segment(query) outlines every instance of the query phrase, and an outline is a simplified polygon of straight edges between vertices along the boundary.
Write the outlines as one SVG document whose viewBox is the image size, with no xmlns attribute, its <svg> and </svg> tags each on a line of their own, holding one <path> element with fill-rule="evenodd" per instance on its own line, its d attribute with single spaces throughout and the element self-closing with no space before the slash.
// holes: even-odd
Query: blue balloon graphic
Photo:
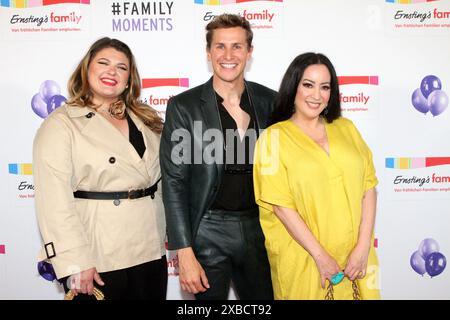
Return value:
<svg viewBox="0 0 450 320">
<path fill-rule="evenodd" d="M 427 98 L 433 91 L 437 90 L 441 90 L 442 88 L 441 80 L 437 77 L 433 75 L 429 75 L 427 76 L 422 79 L 420 88 L 424 97 Z"/>
<path fill-rule="evenodd" d="M 60 95 L 54 95 L 54 96 L 50 98 L 47 104 L 47 108 L 48 114 L 49 114 L 62 105 L 66 100 L 66 99 L 64 96 Z"/>
<path fill-rule="evenodd" d="M 426 274 L 425 261 L 420 254 L 420 253 L 417 249 L 411 256 L 410 260 L 410 264 L 414 271 L 421 275 Z"/>
<path fill-rule="evenodd" d="M 430 111 L 433 115 L 434 116 L 436 116 L 440 114 L 445 111 L 448 106 L 449 102 L 449 99 L 447 95 L 444 91 L 440 90 L 436 90 L 432 92 L 428 98 L 428 103 Z"/>
<path fill-rule="evenodd" d="M 425 267 L 428 274 L 432 277 L 436 276 L 443 272 L 446 266 L 446 259 L 444 255 L 438 252 L 434 252 L 427 256 L 425 263 Z"/>
<path fill-rule="evenodd" d="M 419 246 L 419 251 L 423 259 L 427 260 L 426 259 L 430 254 L 435 252 L 439 252 L 439 246 L 436 240 L 429 238 L 427 238 L 422 241 Z"/>
<path fill-rule="evenodd" d="M 57 82 L 56 82 L 52 80 L 47 80 L 42 83 L 40 87 L 39 92 L 44 101 L 48 103 L 51 98 L 52 97 L 60 94 L 60 87 Z"/>
<path fill-rule="evenodd" d="M 38 263 L 38 271 L 41 276 L 48 281 L 53 281 L 57 278 L 52 265 L 51 264 L 44 261 L 42 261 Z"/>
<path fill-rule="evenodd" d="M 48 115 L 47 106 L 47 104 L 43 99 L 39 93 L 38 93 L 34 95 L 31 101 L 31 106 L 33 111 L 40 117 L 45 119 Z"/>
<path fill-rule="evenodd" d="M 417 110 L 422 113 L 426 114 L 429 110 L 429 105 L 427 99 L 424 97 L 420 88 L 418 88 L 413 92 L 412 96 L 411 101 L 412 99 L 412 104 L 416 110 Z"/>
</svg>

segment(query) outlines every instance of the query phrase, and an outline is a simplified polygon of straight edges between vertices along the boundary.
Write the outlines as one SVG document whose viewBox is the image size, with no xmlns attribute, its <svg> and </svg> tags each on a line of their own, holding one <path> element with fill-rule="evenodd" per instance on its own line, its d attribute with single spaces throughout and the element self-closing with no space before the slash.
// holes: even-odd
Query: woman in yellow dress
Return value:
<svg viewBox="0 0 450 320">
<path fill-rule="evenodd" d="M 306 53 L 299 56 L 291 63 L 282 81 L 271 125 L 260 137 L 255 150 L 254 179 L 256 201 L 260 208 L 260 219 L 270 263 L 275 299 L 325 299 L 327 288 L 333 276 L 341 272 L 346 276 L 339 284 L 333 286 L 335 299 L 354 299 L 352 281 L 356 282 L 361 299 L 379 299 L 378 276 L 378 263 L 373 243 L 373 233 L 376 209 L 376 194 L 375 187 L 377 183 L 371 152 L 351 121 L 341 116 L 338 81 L 334 67 L 325 55 L 313 53 Z"/>
</svg>

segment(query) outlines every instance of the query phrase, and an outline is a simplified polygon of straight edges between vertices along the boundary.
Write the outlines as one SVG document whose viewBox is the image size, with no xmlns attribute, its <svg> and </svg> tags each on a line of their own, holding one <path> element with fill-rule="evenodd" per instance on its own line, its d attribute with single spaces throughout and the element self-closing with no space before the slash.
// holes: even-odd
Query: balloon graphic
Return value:
<svg viewBox="0 0 450 320">
<path fill-rule="evenodd" d="M 46 118 L 48 115 L 47 106 L 47 102 L 45 102 L 39 93 L 38 93 L 34 95 L 31 101 L 31 105 L 32 109 L 38 116 L 42 118 Z"/>
<path fill-rule="evenodd" d="M 426 272 L 425 261 L 421 256 L 419 251 L 415 251 L 411 256 L 410 260 L 410 264 L 414 271 L 423 276 L 423 275 Z"/>
<path fill-rule="evenodd" d="M 419 246 L 419 251 L 422 258 L 426 260 L 428 256 L 429 255 L 435 252 L 439 252 L 439 247 L 438 243 L 434 239 L 428 238 L 422 241 Z"/>
<path fill-rule="evenodd" d="M 40 87 L 39 92 L 41 96 L 46 103 L 48 103 L 51 98 L 56 95 L 60 95 L 60 89 L 59 84 L 52 80 L 47 80 L 42 83 Z"/>
<path fill-rule="evenodd" d="M 64 96 L 60 95 L 53 95 L 55 96 L 51 97 L 47 104 L 47 108 L 48 114 L 51 114 L 54 110 L 62 105 L 66 100 L 66 99 Z"/>
<path fill-rule="evenodd" d="M 42 261 L 38 263 L 38 271 L 41 276 L 45 279 L 49 281 L 52 281 L 56 279 L 56 275 L 54 271 L 53 267 L 51 264 L 44 261 Z"/>
<path fill-rule="evenodd" d="M 444 91 L 440 90 L 435 90 L 429 95 L 428 100 L 428 104 L 430 111 L 433 115 L 434 116 L 436 116 L 440 114 L 445 111 L 448 106 L 449 100 L 449 99 L 447 95 Z"/>
<path fill-rule="evenodd" d="M 429 105 L 427 100 L 423 95 L 420 89 L 418 88 L 413 92 L 412 97 L 412 103 L 415 109 L 416 109 L 420 112 L 424 113 L 425 115 L 429 110 Z"/>
<path fill-rule="evenodd" d="M 433 91 L 437 90 L 441 90 L 442 88 L 441 80 L 437 77 L 433 75 L 429 75 L 427 76 L 422 79 L 420 88 L 423 95 L 426 99 Z"/>
<path fill-rule="evenodd" d="M 438 252 L 434 252 L 427 256 L 425 263 L 425 267 L 428 274 L 432 277 L 436 276 L 443 272 L 446 266 L 446 259 L 444 255 Z"/>
</svg>

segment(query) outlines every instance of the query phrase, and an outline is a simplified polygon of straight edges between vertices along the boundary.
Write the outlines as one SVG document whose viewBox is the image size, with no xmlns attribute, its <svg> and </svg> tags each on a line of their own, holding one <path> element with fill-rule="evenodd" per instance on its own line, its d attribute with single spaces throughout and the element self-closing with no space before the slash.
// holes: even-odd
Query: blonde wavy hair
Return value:
<svg viewBox="0 0 450 320">
<path fill-rule="evenodd" d="M 127 87 L 121 95 L 118 101 L 110 106 L 110 111 L 113 116 L 119 119 L 125 118 L 126 114 L 125 110 L 128 108 L 137 116 L 154 132 L 160 134 L 163 127 L 163 122 L 161 118 L 155 110 L 149 106 L 139 101 L 139 97 L 141 92 L 141 81 L 133 54 L 128 46 L 120 40 L 104 37 L 93 43 L 86 54 L 82 59 L 69 79 L 68 86 L 69 99 L 66 103 L 71 106 L 76 107 L 89 107 L 97 109 L 92 100 L 93 96 L 88 81 L 88 69 L 92 60 L 99 51 L 106 48 L 112 48 L 125 54 L 129 61 L 130 66 L 130 75 Z"/>
</svg>

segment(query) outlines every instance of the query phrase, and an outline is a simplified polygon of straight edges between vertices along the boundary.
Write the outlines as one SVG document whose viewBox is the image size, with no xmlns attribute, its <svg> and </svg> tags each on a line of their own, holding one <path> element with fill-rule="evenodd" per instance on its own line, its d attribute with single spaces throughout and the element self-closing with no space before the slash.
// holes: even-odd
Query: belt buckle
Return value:
<svg viewBox="0 0 450 320">
<path fill-rule="evenodd" d="M 131 200 L 136 199 L 142 197 L 143 190 L 141 189 L 130 189 L 128 192 L 128 199 Z"/>
</svg>

